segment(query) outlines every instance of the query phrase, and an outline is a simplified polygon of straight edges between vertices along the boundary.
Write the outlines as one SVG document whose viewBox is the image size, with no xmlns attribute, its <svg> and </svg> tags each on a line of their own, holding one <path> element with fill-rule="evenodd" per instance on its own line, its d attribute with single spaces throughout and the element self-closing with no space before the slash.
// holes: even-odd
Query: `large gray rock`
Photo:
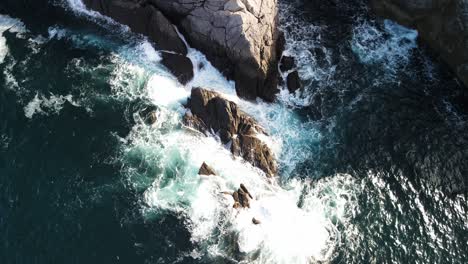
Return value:
<svg viewBox="0 0 468 264">
<path fill-rule="evenodd" d="M 277 89 L 277 66 L 278 56 L 283 48 L 281 38 L 277 28 L 277 0 L 148 0 L 173 19 L 184 33 L 190 44 L 204 53 L 212 63 L 228 77 L 236 81 L 236 89 L 238 94 L 245 98 L 254 99 L 258 96 L 268 101 L 274 100 Z"/>
<path fill-rule="evenodd" d="M 433 49 L 438 52 L 444 61 L 449 64 L 452 69 L 466 86 L 468 86 L 468 1 L 464 0 L 371 0 L 373 6 L 377 14 L 393 19 L 400 23 L 417 29 L 421 38 Z"/>
<path fill-rule="evenodd" d="M 265 133 L 264 129 L 252 118 L 240 110 L 236 104 L 223 98 L 220 94 L 209 90 L 196 88 L 191 91 L 191 96 L 187 104 L 190 111 L 185 115 L 184 120 L 185 124 L 203 132 L 214 132 L 218 134 L 223 144 L 230 144 L 230 150 L 234 155 L 242 157 L 246 160 L 262 170 L 269 176 L 273 176 L 277 171 L 277 165 L 273 153 L 265 143 L 257 136 Z"/>
</svg>

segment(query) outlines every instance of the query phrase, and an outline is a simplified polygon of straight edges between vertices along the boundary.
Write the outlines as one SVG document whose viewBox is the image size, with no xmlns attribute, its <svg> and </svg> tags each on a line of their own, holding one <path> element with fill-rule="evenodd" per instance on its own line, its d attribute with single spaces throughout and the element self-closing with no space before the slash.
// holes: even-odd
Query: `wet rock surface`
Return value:
<svg viewBox="0 0 468 264">
<path fill-rule="evenodd" d="M 196 88 L 191 91 L 191 96 L 187 104 L 188 111 L 184 117 L 184 124 L 205 133 L 213 132 L 218 134 L 223 144 L 229 145 L 231 151 L 235 156 L 239 156 L 261 169 L 269 176 L 273 176 L 277 171 L 277 165 L 273 153 L 265 143 L 257 137 L 261 134 L 267 135 L 263 128 L 252 118 L 238 108 L 237 104 L 226 99 L 216 92 L 200 88 Z"/>
<path fill-rule="evenodd" d="M 213 168 L 212 168 L 204 162 L 201 166 L 198 173 L 200 175 L 217 175 Z"/>
<path fill-rule="evenodd" d="M 239 96 L 249 99 L 261 98 L 267 101 L 273 101 L 277 92 L 278 73 L 277 68 L 278 60 L 283 48 L 283 42 L 282 35 L 277 28 L 277 0 L 208 0 L 204 1 L 192 0 L 84 0 L 87 6 L 129 26 L 135 32 L 147 35 L 163 50 L 169 50 L 182 55 L 186 55 L 187 51 L 172 24 L 179 28 L 192 46 L 203 52 L 214 66 L 218 68 L 227 77 L 236 81 L 236 90 Z"/>
</svg>

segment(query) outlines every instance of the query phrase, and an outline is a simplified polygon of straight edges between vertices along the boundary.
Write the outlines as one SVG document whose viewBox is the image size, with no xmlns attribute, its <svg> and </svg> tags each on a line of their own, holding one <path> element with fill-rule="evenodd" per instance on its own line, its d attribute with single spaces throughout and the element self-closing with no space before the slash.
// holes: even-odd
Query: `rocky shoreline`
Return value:
<svg viewBox="0 0 468 264">
<path fill-rule="evenodd" d="M 133 31 L 147 36 L 163 53 L 163 63 L 178 77 L 180 82 L 184 84 L 190 80 L 193 74 L 190 60 L 186 58 L 187 50 L 176 29 L 180 30 L 191 46 L 203 52 L 211 63 L 228 78 L 235 81 L 237 94 L 242 97 L 253 101 L 258 97 L 269 102 L 273 101 L 278 90 L 279 74 L 277 68 L 284 46 L 284 38 L 277 26 L 278 21 L 277 0 L 209 0 L 205 1 L 161 0 L 84 0 L 86 6 L 129 26 Z"/>
<path fill-rule="evenodd" d="M 187 84 L 194 76 L 192 61 L 187 57 L 188 51 L 184 38 L 190 46 L 202 51 L 214 66 L 229 79 L 234 80 L 238 96 L 250 100 L 262 99 L 268 102 L 275 101 L 279 82 L 283 81 L 291 94 L 302 87 L 301 81 L 293 57 L 282 56 L 285 40 L 277 25 L 278 19 L 277 0 L 84 0 L 86 6 L 130 27 L 132 31 L 147 36 L 162 54 L 162 62 L 178 79 L 180 83 Z M 217 135 L 234 156 L 242 158 L 261 170 L 269 177 L 273 177 L 278 171 L 276 160 L 270 148 L 260 138 L 268 133 L 252 118 L 240 110 L 238 106 L 214 91 L 202 88 L 193 88 L 187 106 L 187 113 L 184 117 L 184 125 L 208 135 Z M 405 25 L 417 28 L 422 40 L 426 41 L 450 65 L 461 81 L 468 85 L 468 55 L 465 51 L 468 47 L 468 5 L 459 0 L 421 1 L 409 1 L 405 2 L 393 0 L 379 1 L 374 0 L 371 4 L 378 15 L 392 18 Z M 204 163 L 199 174 L 214 175 L 214 170 Z"/>
<path fill-rule="evenodd" d="M 371 5 L 378 15 L 392 19 L 403 25 L 417 29 L 420 37 L 425 43 L 439 55 L 444 62 L 448 64 L 453 71 L 464 84 L 468 88 L 468 2 L 463 0 L 408 0 L 404 1 L 396 0 L 371 0 Z"/>
</svg>

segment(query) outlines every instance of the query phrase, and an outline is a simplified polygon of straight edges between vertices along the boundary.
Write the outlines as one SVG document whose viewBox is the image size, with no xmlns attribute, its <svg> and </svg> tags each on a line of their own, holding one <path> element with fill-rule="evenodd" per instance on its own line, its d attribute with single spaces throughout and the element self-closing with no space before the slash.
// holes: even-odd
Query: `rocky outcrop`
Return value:
<svg viewBox="0 0 468 264">
<path fill-rule="evenodd" d="M 290 93 L 292 93 L 301 88 L 302 86 L 298 71 L 294 69 L 296 68 L 296 66 L 294 58 L 289 56 L 282 56 L 279 67 L 281 72 L 283 73 L 283 76 L 286 76 L 286 85 Z"/>
<path fill-rule="evenodd" d="M 237 94 L 248 99 L 254 99 L 260 97 L 268 101 L 273 101 L 277 92 L 277 83 L 278 79 L 277 62 L 283 47 L 283 40 L 277 28 L 277 0 L 133 0 L 84 0 L 87 6 L 115 19 L 120 22 L 127 25 L 136 32 L 147 35 L 162 49 L 166 49 L 184 55 L 186 51 L 167 17 L 183 32 L 190 45 L 203 52 L 214 66 L 222 72 L 229 78 L 235 80 Z"/>
<path fill-rule="evenodd" d="M 217 93 L 209 90 L 198 88 L 191 90 L 191 96 L 187 104 L 188 111 L 184 117 L 184 123 L 189 126 L 203 132 L 208 133 L 213 132 L 218 134 L 223 144 L 228 145 L 232 153 L 243 158 L 257 167 L 261 169 L 269 176 L 273 176 L 277 171 L 277 165 L 273 153 L 269 148 L 258 136 L 262 134 L 266 135 L 264 129 L 252 118 L 239 109 L 235 103 L 227 100 Z"/>
<path fill-rule="evenodd" d="M 277 61 L 282 49 L 281 35 L 277 28 L 277 0 L 149 0 L 165 13 L 172 17 L 184 34 L 192 46 L 203 52 L 211 62 L 229 78 L 235 80 L 237 93 L 244 98 L 254 99 L 258 96 L 268 101 L 272 101 L 277 91 Z"/>
<path fill-rule="evenodd" d="M 244 184 L 241 184 L 239 189 L 232 194 L 233 200 L 234 198 L 234 203 L 233 208 L 237 209 L 244 208 L 250 208 L 250 200 L 254 198 L 253 197 L 247 189 Z"/>
<path fill-rule="evenodd" d="M 371 0 L 373 8 L 379 15 L 390 18 L 404 25 L 417 29 L 422 40 L 440 55 L 443 60 L 447 63 L 466 86 L 468 86 L 468 1 L 464 0 Z"/>
<path fill-rule="evenodd" d="M 126 25 L 134 32 L 147 36 L 150 40 L 156 44 L 157 48 L 162 49 L 162 62 L 178 79 L 181 83 L 185 84 L 193 78 L 193 66 L 189 58 L 186 57 L 187 51 L 185 44 L 179 36 L 173 24 L 167 19 L 165 15 L 152 5 L 140 0 L 83 0 L 88 7 L 114 19 L 118 22 Z"/>
<path fill-rule="evenodd" d="M 198 174 L 201 175 L 205 175 L 209 176 L 210 175 L 217 175 L 215 171 L 208 165 L 204 162 L 203 163 L 200 168 Z"/>
</svg>

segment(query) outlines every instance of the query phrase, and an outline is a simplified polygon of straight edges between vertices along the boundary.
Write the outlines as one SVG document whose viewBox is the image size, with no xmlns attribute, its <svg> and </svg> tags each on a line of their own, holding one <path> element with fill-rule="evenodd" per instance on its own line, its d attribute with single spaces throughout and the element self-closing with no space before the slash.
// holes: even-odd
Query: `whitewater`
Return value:
<svg viewBox="0 0 468 264">
<path fill-rule="evenodd" d="M 66 27 L 59 24 L 50 26 L 46 35 L 34 35 L 21 20 L 5 15 L 0 15 L 0 32 L 16 33 L 16 38 L 25 40 L 29 49 L 38 53 L 53 42 L 66 42 L 74 48 L 82 50 L 97 50 L 100 55 L 98 64 L 83 58 L 73 58 L 66 66 L 64 75 L 106 76 L 105 83 L 110 89 L 110 93 L 104 93 L 85 84 L 76 84 L 76 92 L 68 93 L 33 91 L 24 88 L 24 82 L 14 76 L 13 69 L 24 62 L 15 60 L 5 38 L 0 37 L 0 57 L 5 83 L 20 99 L 22 113 L 29 123 L 40 118 L 56 118 L 70 105 L 92 116 L 99 116 L 99 104 L 106 104 L 142 101 L 145 109 L 155 110 L 157 118 L 155 124 L 147 124 L 141 114 L 143 107 L 125 107 L 126 118 L 132 124 L 127 134 L 112 133 L 119 152 L 105 161 L 119 166 L 121 180 L 127 191 L 138 193 L 138 202 L 132 205 L 145 222 L 159 222 L 169 213 L 181 221 L 190 234 L 189 240 L 193 247 L 178 254 L 181 259 L 188 258 L 192 261 L 238 263 L 329 263 L 348 258 L 349 263 L 359 263 L 361 252 L 377 247 L 379 241 L 371 241 L 367 247 L 364 242 L 380 228 L 395 224 L 397 231 L 390 231 L 391 245 L 380 245 L 389 248 L 401 248 L 404 252 L 417 251 L 430 260 L 430 250 L 422 247 L 428 243 L 436 252 L 445 250 L 449 234 L 463 226 L 467 228 L 466 202 L 462 196 L 447 201 L 442 192 L 427 188 L 420 190 L 401 173 L 396 176 L 400 183 L 395 185 L 386 181 L 387 176 L 379 171 L 368 170 L 364 178 L 352 174 L 358 171 L 333 170 L 323 171 L 302 169 L 308 161 L 313 164 L 321 161 L 315 155 L 323 148 L 334 148 L 338 143 L 330 136 L 339 124 L 339 116 L 322 109 L 319 114 L 326 122 L 302 116 L 299 110 L 313 107 L 318 93 L 324 94 L 332 86 L 336 86 L 339 100 L 345 101 L 346 88 L 336 79 L 339 71 L 333 58 L 333 50 L 324 47 L 322 36 L 326 33 L 322 26 L 308 23 L 290 14 L 295 12 L 294 5 L 286 1 L 281 3 L 281 20 L 287 42 L 285 54 L 296 56 L 298 72 L 308 88 L 290 94 L 285 86 L 280 88 L 277 101 L 273 103 L 247 101 L 236 95 L 234 84 L 213 67 L 202 53 L 188 46 L 188 55 L 194 66 L 194 78 L 184 86 L 161 64 L 161 57 L 157 49 L 143 36 L 132 33 L 129 28 L 86 8 L 80 0 L 68 0 L 59 4 L 76 17 L 93 23 L 105 30 L 106 34 L 101 35 Z M 273 151 L 279 164 L 278 176 L 272 179 L 242 159 L 234 157 L 215 134 L 206 136 L 184 127 L 182 123 L 186 103 L 192 89 L 198 87 L 212 89 L 239 105 L 242 110 L 256 119 L 269 133 L 263 139 Z M 353 36 L 349 44 L 357 59 L 364 64 L 385 65 L 383 77 L 372 84 L 378 86 L 381 82 L 398 83 L 398 73 L 409 66 L 411 53 L 417 48 L 417 32 L 387 20 L 380 29 L 373 20 L 359 19 L 354 22 Z M 409 243 L 397 237 L 403 232 L 414 229 L 415 223 L 402 224 L 403 228 L 393 222 L 392 215 L 404 215 L 409 212 L 418 216 L 425 225 L 418 228 L 429 237 L 411 250 Z M 243 182 L 254 196 L 250 209 L 233 209 L 234 199 L 221 193 L 234 191 Z M 446 206 L 450 208 L 447 219 L 458 219 L 456 223 L 443 225 L 444 232 L 437 231 L 438 217 Z M 364 92 L 353 97 L 345 107 L 345 111 L 353 111 L 355 105 L 367 100 Z M 364 211 L 373 209 L 365 214 L 377 215 L 379 225 L 369 222 L 363 224 L 356 221 Z M 216 170 L 217 176 L 199 176 L 198 170 L 204 161 Z M 450 255 L 462 254 L 464 245 L 462 241 Z M 429 62 L 425 74 L 435 76 L 433 67 Z M 2 135 L 0 145 L 8 146 L 9 138 Z M 324 59 L 319 61 L 317 54 L 310 52 L 315 47 Z M 261 225 L 252 225 L 252 217 L 261 220 Z M 436 204 L 428 203 L 426 197 L 435 197 Z M 135 242 L 135 248 L 144 247 L 139 242 Z M 390 258 L 402 260 L 398 255 Z M 363 226 L 370 229 L 363 232 Z"/>
</svg>

